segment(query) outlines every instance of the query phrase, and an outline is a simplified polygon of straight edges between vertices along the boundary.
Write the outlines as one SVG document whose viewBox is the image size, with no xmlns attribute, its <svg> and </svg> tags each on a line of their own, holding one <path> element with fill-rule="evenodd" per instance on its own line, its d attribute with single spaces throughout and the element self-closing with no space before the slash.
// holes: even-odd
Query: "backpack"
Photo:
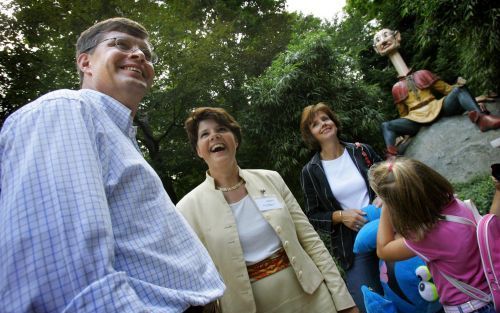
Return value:
<svg viewBox="0 0 500 313">
<path fill-rule="evenodd" d="M 371 167 L 373 163 L 371 159 L 368 156 L 363 147 L 361 143 L 357 142 L 354 143 L 357 149 L 361 149 L 361 153 L 365 161 L 367 168 L 369 168 Z"/>
<path fill-rule="evenodd" d="M 450 215 L 444 215 L 446 220 L 476 227 L 477 238 L 483 270 L 488 283 L 491 295 L 487 295 L 482 291 L 441 272 L 444 278 L 450 282 L 455 287 L 472 298 L 486 302 L 493 301 L 496 312 L 500 312 L 500 244 L 497 243 L 500 238 L 500 218 L 493 214 L 488 214 L 481 216 L 478 211 L 473 202 L 465 199 L 464 203 L 473 213 L 475 221 L 462 217 Z"/>
</svg>

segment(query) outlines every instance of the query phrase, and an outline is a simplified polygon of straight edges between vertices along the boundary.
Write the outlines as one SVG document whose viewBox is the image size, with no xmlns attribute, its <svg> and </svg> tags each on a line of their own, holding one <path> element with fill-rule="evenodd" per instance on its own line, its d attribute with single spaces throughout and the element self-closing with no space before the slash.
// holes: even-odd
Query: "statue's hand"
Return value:
<svg viewBox="0 0 500 313">
<path fill-rule="evenodd" d="M 456 84 L 457 86 L 461 87 L 465 85 L 467 81 L 462 77 L 459 76 L 457 79 Z"/>
</svg>

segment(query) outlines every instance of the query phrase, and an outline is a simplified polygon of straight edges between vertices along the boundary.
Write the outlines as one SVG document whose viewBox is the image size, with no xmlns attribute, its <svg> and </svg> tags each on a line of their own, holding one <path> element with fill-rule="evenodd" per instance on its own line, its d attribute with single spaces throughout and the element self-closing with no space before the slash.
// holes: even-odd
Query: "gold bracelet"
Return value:
<svg viewBox="0 0 500 313">
<path fill-rule="evenodd" d="M 340 218 L 340 222 L 343 223 L 342 211 L 341 210 L 337 211 L 339 212 Z"/>
</svg>

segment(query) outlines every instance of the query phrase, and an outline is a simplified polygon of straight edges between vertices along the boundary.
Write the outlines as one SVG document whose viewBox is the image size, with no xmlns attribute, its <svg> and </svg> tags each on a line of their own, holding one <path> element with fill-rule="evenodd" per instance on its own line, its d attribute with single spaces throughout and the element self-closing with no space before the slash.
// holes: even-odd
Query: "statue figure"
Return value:
<svg viewBox="0 0 500 313">
<path fill-rule="evenodd" d="M 394 102 L 399 112 L 400 118 L 382 123 L 381 128 L 387 149 L 387 156 L 402 154 L 403 150 L 399 152 L 395 145 L 397 137 L 406 135 L 415 136 L 422 125 L 431 123 L 440 117 L 461 114 L 467 110 L 470 121 L 478 125 L 481 131 L 485 131 L 500 128 L 500 117 L 491 115 L 487 110 L 480 107 L 464 85 L 465 81 L 459 78 L 456 85 L 451 86 L 430 71 L 424 70 L 413 71 L 407 67 L 398 50 L 401 40 L 400 32 L 387 29 L 383 29 L 375 34 L 373 45 L 376 52 L 381 55 L 387 55 L 398 73 L 399 81 L 393 86 L 392 91 Z M 436 100 L 434 93 L 445 95 L 441 98 Z"/>
</svg>

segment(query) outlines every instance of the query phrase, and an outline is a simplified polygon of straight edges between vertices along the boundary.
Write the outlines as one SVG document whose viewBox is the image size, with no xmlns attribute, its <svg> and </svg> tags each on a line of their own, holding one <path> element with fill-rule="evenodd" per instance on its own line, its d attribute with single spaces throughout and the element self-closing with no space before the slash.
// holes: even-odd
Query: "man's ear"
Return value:
<svg viewBox="0 0 500 313">
<path fill-rule="evenodd" d="M 77 61 L 78 69 L 84 73 L 90 73 L 90 55 L 87 53 L 82 53 L 78 56 Z"/>
</svg>

